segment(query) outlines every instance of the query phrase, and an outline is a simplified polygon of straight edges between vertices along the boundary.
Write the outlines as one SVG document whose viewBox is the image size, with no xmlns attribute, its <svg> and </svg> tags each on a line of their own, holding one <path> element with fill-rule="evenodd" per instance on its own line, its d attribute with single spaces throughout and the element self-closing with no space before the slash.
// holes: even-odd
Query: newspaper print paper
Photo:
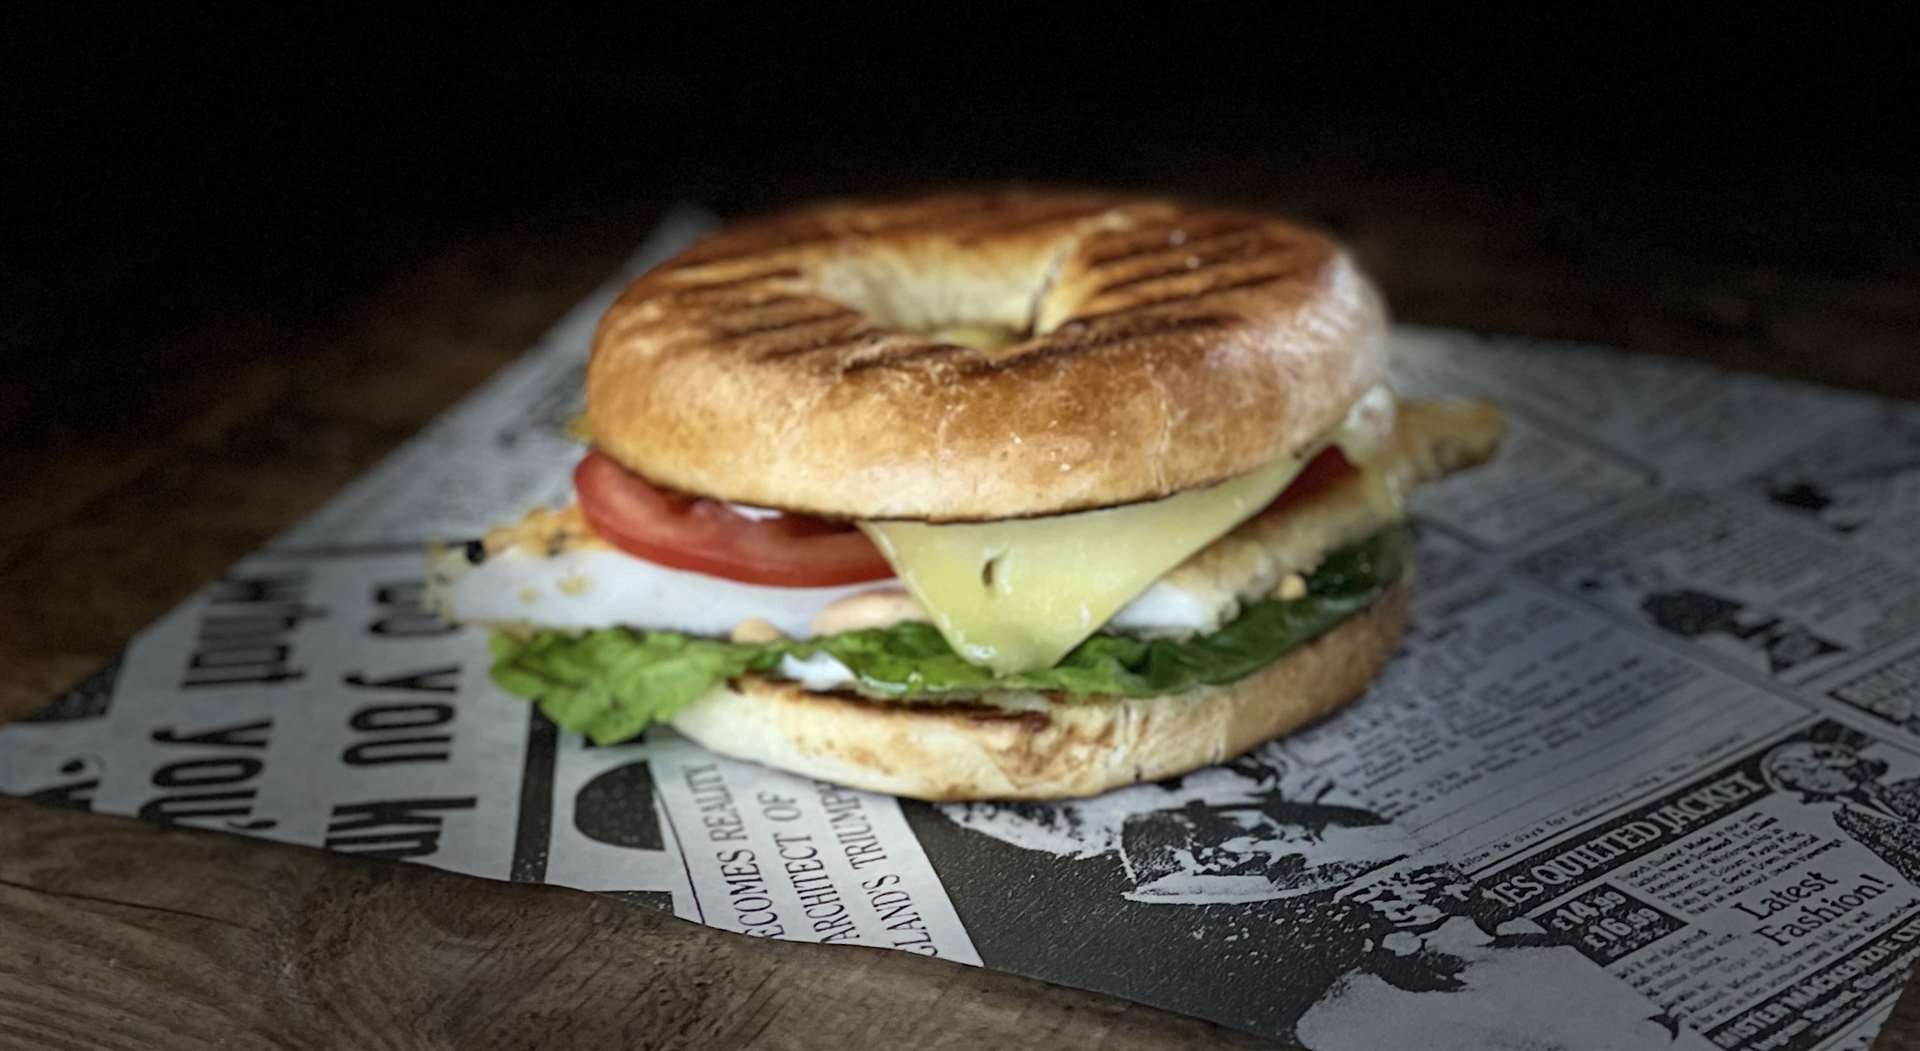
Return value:
<svg viewBox="0 0 1920 1051">
<path fill-rule="evenodd" d="M 0 790 L 40 801 L 608 894 L 747 935 L 891 947 L 1117 994 L 1317 1048 L 1863 1048 L 1883 1021 L 1920 943 L 1920 407 L 1603 349 L 1400 328 L 1394 382 L 1404 394 L 1491 396 L 1511 415 L 1512 440 L 1495 465 L 1432 487 L 1416 503 L 1421 570 L 1415 621 L 1395 661 L 1369 695 L 1329 721 L 1221 767 L 1080 802 L 930 805 L 837 788 L 718 757 L 664 730 L 625 746 L 593 747 L 490 684 L 481 636 L 440 624 L 419 608 L 426 540 L 459 539 L 567 494 L 583 364 L 594 321 L 626 278 L 699 233 L 708 220 L 692 210 L 671 217 L 624 271 L 566 316 L 528 355 L 302 523 L 134 639 L 120 659 L 28 721 L 0 730 Z"/>
</svg>

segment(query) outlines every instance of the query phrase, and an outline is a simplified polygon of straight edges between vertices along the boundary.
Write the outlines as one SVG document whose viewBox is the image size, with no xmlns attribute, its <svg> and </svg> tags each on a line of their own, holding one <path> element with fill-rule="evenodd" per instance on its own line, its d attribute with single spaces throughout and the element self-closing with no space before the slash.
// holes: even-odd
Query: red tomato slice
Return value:
<svg viewBox="0 0 1920 1051">
<path fill-rule="evenodd" d="M 1319 493 L 1356 471 L 1337 446 L 1328 446 L 1310 460 L 1297 476 L 1260 514 L 1264 515 L 1283 511 Z"/>
<path fill-rule="evenodd" d="M 628 553 L 658 564 L 749 583 L 794 587 L 829 586 L 887 579 L 894 571 L 863 533 L 847 523 L 803 515 L 784 514 L 763 519 L 745 517 L 721 502 L 659 489 L 594 449 L 577 465 L 573 478 L 583 512 L 597 534 Z M 1355 470 L 1335 446 L 1319 453 L 1261 514 L 1280 512 L 1322 491 Z"/>
<path fill-rule="evenodd" d="M 791 587 L 831 586 L 883 579 L 894 576 L 892 568 L 865 535 L 849 524 L 809 516 L 784 514 L 764 519 L 748 518 L 721 502 L 661 490 L 596 450 L 590 451 L 575 469 L 574 481 L 583 513 L 596 532 L 622 550 L 657 564 L 749 583 Z"/>
</svg>

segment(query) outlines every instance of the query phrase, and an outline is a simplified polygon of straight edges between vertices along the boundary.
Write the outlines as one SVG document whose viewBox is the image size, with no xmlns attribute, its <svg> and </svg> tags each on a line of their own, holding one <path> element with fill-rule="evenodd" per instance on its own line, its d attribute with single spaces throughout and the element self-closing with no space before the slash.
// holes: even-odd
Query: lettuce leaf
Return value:
<svg viewBox="0 0 1920 1051">
<path fill-rule="evenodd" d="M 1307 594 L 1300 599 L 1257 601 L 1218 633 L 1181 640 L 1146 640 L 1096 633 L 1053 667 L 1001 677 L 956 655 L 933 625 L 909 623 L 812 639 L 747 645 L 668 632 L 613 628 L 574 634 L 558 632 L 496 633 L 491 641 L 493 679 L 507 691 L 535 700 L 549 719 L 600 744 L 631 739 L 653 722 L 665 720 L 724 681 L 744 674 L 775 672 L 782 657 L 827 653 L 852 670 L 865 693 L 904 702 L 956 699 L 998 689 L 1054 690 L 1069 699 L 1097 696 L 1154 696 L 1231 682 L 1251 674 L 1372 603 L 1410 567 L 1410 535 L 1395 526 L 1329 556 L 1307 580 Z"/>
<path fill-rule="evenodd" d="M 539 632 L 520 638 L 497 632 L 490 641 L 493 679 L 505 690 L 535 700 L 543 713 L 556 723 L 602 744 L 634 738 L 652 722 L 664 720 L 726 680 L 752 671 L 769 672 L 778 666 L 781 654 L 777 649 L 686 636 L 678 633 L 608 629 L 574 635 L 558 632 Z"/>
</svg>

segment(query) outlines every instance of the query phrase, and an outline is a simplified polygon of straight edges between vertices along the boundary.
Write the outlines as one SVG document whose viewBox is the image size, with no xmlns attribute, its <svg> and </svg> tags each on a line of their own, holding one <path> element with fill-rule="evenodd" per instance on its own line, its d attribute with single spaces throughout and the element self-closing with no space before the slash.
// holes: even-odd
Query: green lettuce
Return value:
<svg viewBox="0 0 1920 1051">
<path fill-rule="evenodd" d="M 612 628 L 573 634 L 558 632 L 496 633 L 491 641 L 493 679 L 506 690 L 534 700 L 553 722 L 603 744 L 634 738 L 652 722 L 666 720 L 722 682 L 744 674 L 776 672 L 783 656 L 830 655 L 852 671 L 863 693 L 900 702 L 954 700 L 1000 689 L 1053 690 L 1068 700 L 1097 696 L 1155 696 L 1231 682 L 1250 675 L 1375 601 L 1410 565 L 1410 535 L 1398 526 L 1331 554 L 1308 579 L 1304 598 L 1255 602 L 1219 632 L 1182 640 L 1146 640 L 1096 633 L 1052 667 L 1001 677 L 958 656 L 932 625 L 914 622 L 811 639 L 749 644 L 695 637 L 673 632 Z"/>
</svg>

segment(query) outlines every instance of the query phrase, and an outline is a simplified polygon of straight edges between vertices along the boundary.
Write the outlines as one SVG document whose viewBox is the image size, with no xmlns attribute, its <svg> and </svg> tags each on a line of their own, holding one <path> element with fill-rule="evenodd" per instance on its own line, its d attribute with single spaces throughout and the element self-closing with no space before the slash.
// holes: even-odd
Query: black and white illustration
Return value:
<svg viewBox="0 0 1920 1051">
<path fill-rule="evenodd" d="M 1896 555 L 1920 561 L 1920 408 L 1890 406 L 1864 419 L 1833 430 L 1744 480 L 1743 488 L 1766 501 L 1773 508 L 1804 519 L 1834 533 L 1880 547 Z"/>
<path fill-rule="evenodd" d="M 1781 614 L 1768 607 L 1690 583 L 1684 571 L 1654 560 L 1595 565 L 1573 578 L 1572 585 L 1583 597 L 1633 608 L 1646 621 L 1668 635 L 1723 652 L 1776 676 L 1848 651 L 1846 646 L 1818 633 L 1803 620 Z"/>
<path fill-rule="evenodd" d="M 1675 490 L 1639 504 L 1575 538 L 1529 556 L 1520 563 L 1526 571 L 1593 604 L 1650 627 L 1661 635 L 1774 677 L 1797 683 L 1920 632 L 1920 574 L 1881 552 L 1854 547 L 1745 506 L 1726 497 Z"/>
<path fill-rule="evenodd" d="M 596 748 L 576 734 L 550 731 L 553 754 L 545 772 L 550 787 L 540 802 L 547 804 L 542 815 L 522 813 L 515 878 L 614 893 L 689 917 L 696 915 L 693 890 L 671 819 L 665 814 L 654 786 L 654 746 L 648 741 Z M 537 856 L 537 870 L 527 864 Z"/>
<path fill-rule="evenodd" d="M 1832 720 L 1802 720 L 1798 726 L 1693 772 L 1603 819 L 1580 826 L 1474 875 L 1486 894 L 1517 908 L 1724 1048 L 1825 1047 L 1884 1014 L 1920 948 L 1920 896 L 1913 885 L 1920 762 L 1857 729 Z"/>
<path fill-rule="evenodd" d="M 1898 728 L 1914 738 L 1920 738 L 1920 646 L 1892 655 L 1886 661 L 1868 669 L 1851 669 L 1836 681 L 1826 684 L 1824 691 L 1826 696 L 1867 714 L 1887 725 Z"/>
<path fill-rule="evenodd" d="M 1762 760 L 1762 772 L 1768 783 L 1780 791 L 1798 793 L 1803 804 L 1833 804 L 1832 820 L 1844 832 L 1883 861 L 1909 883 L 1920 884 L 1920 775 L 1889 779 L 1890 765 L 1886 759 L 1863 754 L 1876 743 L 1870 735 L 1828 723 L 1823 732 L 1776 746 Z"/>
<path fill-rule="evenodd" d="M 988 965 L 1125 995 L 1326 1049 L 1392 1046 L 1495 1047 L 1688 1047 L 1703 1046 L 1635 993 L 1485 894 L 1455 868 L 1416 861 L 1416 843 L 1319 774 L 1270 747 L 1221 767 L 1080 802 L 908 805 L 914 828 Z M 1556 989 L 1559 1009 L 1527 1009 L 1522 990 Z M 1070 948 L 1037 944 L 1030 931 L 1043 922 Z"/>
<path fill-rule="evenodd" d="M 1112 856 L 1130 885 L 1120 893 L 1131 900 L 1208 904 L 1276 900 L 1341 886 L 1362 873 L 1407 855 L 1412 849 L 1404 835 L 1379 814 L 1339 792 L 1334 783 L 1269 747 L 1212 768 L 1160 783 L 1142 785 L 1071 803 L 985 802 L 948 804 L 939 809 L 955 825 L 1018 846 L 1077 861 Z"/>
</svg>

